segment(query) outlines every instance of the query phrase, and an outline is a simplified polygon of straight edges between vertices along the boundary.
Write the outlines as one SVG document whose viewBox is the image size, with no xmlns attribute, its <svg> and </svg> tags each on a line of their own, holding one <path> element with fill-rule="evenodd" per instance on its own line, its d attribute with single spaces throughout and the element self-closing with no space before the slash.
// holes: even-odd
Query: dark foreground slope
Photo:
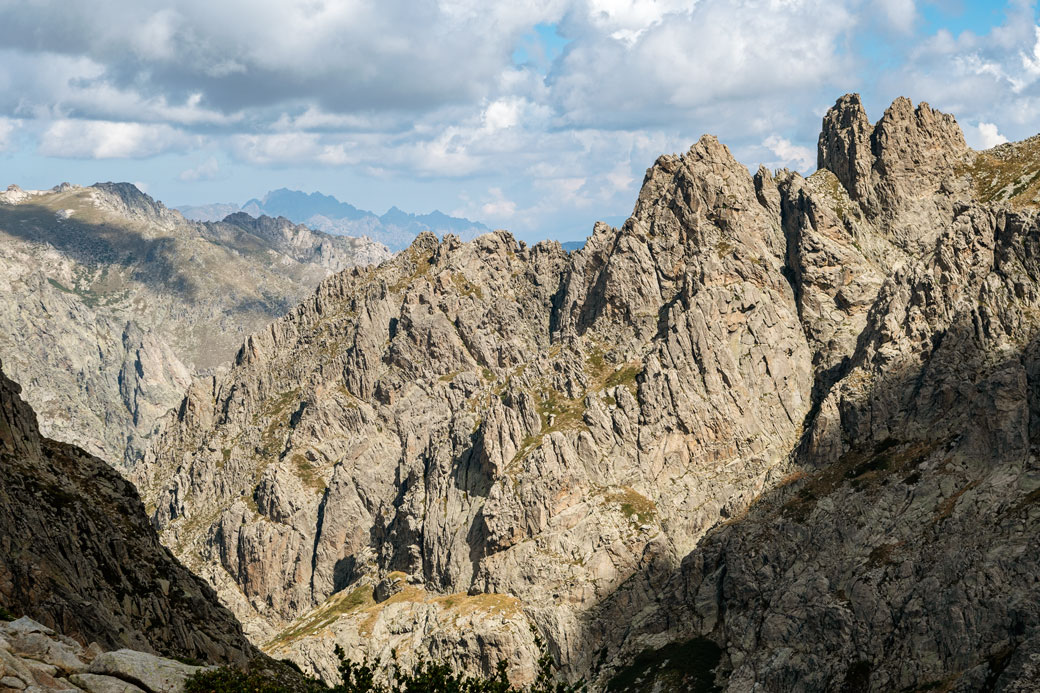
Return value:
<svg viewBox="0 0 1040 693">
<path fill-rule="evenodd" d="M 133 486 L 104 462 L 74 447 L 40 437 L 34 411 L 19 397 L 20 387 L 0 372 L 0 604 L 16 615 L 26 615 L 82 642 L 97 641 L 105 650 L 122 647 L 211 662 L 245 662 L 255 653 L 233 615 L 219 604 L 212 589 L 185 569 L 159 542 Z"/>
<path fill-rule="evenodd" d="M 1040 162 L 1030 141 L 983 152 L 970 151 L 954 118 L 900 98 L 873 124 L 855 96 L 846 96 L 824 117 L 817 174 L 750 172 L 710 135 L 681 155 L 661 156 L 648 171 L 632 216 L 620 229 L 598 224 L 585 246 L 569 255 L 552 242 L 528 248 L 501 232 L 468 243 L 426 235 L 380 268 L 343 272 L 323 282 L 314 297 L 246 342 L 228 373 L 197 383 L 151 447 L 141 478 L 167 542 L 206 578 L 267 649 L 330 677 L 333 643 L 378 657 L 432 655 L 477 671 L 504 655 L 518 678 L 532 673 L 532 624 L 572 675 L 590 675 L 616 689 L 685 690 L 698 680 L 731 691 L 1031 690 L 1037 629 L 1040 402 L 1040 229 L 1036 211 Z"/>
</svg>

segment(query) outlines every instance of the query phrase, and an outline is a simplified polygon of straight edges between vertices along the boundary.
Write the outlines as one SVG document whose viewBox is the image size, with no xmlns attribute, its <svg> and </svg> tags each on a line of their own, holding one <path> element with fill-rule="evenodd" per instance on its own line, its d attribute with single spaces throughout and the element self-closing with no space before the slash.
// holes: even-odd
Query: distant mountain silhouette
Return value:
<svg viewBox="0 0 1040 693">
<path fill-rule="evenodd" d="M 405 249 L 420 232 L 429 230 L 440 236 L 450 232 L 467 240 L 492 230 L 482 223 L 450 216 L 436 210 L 428 214 L 419 215 L 406 212 L 395 206 L 380 216 L 319 192 L 309 193 L 281 188 L 267 193 L 261 198 L 253 198 L 240 207 L 231 202 L 196 206 L 182 206 L 177 208 L 185 217 L 205 221 L 217 221 L 232 213 L 241 211 L 255 217 L 263 216 L 284 217 L 296 223 L 303 223 L 319 230 L 338 235 L 367 236 L 384 244 L 394 251 Z"/>
</svg>

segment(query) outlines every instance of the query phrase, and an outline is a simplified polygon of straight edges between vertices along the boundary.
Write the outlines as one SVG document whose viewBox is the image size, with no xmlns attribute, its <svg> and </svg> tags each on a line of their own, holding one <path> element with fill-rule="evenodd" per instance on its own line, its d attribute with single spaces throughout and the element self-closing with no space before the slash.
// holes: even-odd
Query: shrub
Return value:
<svg viewBox="0 0 1040 693">
<path fill-rule="evenodd" d="M 556 682 L 553 675 L 554 662 L 541 639 L 536 636 L 535 640 L 540 652 L 535 682 L 527 687 L 516 687 L 509 681 L 505 662 L 499 661 L 494 675 L 489 678 L 460 674 L 445 663 L 420 660 L 408 670 L 394 658 L 390 665 L 381 670 L 364 658 L 359 663 L 347 658 L 342 648 L 337 645 L 334 650 L 339 662 L 340 683 L 330 688 L 316 679 L 301 675 L 282 664 L 281 672 L 259 667 L 249 673 L 227 667 L 200 672 L 189 679 L 185 687 L 185 693 L 460 693 L 584 693 L 586 687 L 582 681 L 572 684 Z"/>
</svg>

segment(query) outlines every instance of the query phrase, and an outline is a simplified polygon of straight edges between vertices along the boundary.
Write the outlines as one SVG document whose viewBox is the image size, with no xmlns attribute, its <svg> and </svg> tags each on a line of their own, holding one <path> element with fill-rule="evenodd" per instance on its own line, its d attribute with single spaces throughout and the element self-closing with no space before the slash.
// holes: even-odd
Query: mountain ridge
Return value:
<svg viewBox="0 0 1040 693">
<path fill-rule="evenodd" d="M 491 230 L 482 223 L 450 216 L 436 210 L 428 214 L 415 214 L 405 212 L 393 205 L 385 214 L 378 215 L 319 192 L 305 193 L 301 191 L 280 188 L 269 192 L 261 198 L 254 198 L 239 207 L 231 203 L 177 207 L 186 217 L 209 221 L 218 221 L 235 212 L 244 212 L 255 217 L 263 215 L 286 218 L 298 223 L 303 223 L 329 233 L 366 236 L 383 243 L 395 251 L 402 250 L 423 230 L 430 230 L 440 235 L 451 232 L 466 238 L 471 238 Z"/>
<path fill-rule="evenodd" d="M 670 646 L 706 662 L 719 687 L 888 690 L 943 685 L 962 673 L 966 691 L 992 680 L 1004 690 L 1027 690 L 1040 621 L 1033 587 L 1013 576 L 1037 573 L 1036 557 L 1019 549 L 1036 524 L 1032 412 L 1040 410 L 1031 382 L 1037 321 L 1036 192 L 1029 189 L 990 194 L 992 167 L 1013 181 L 1040 169 L 1040 162 L 969 150 L 953 118 L 900 98 L 872 125 L 856 96 L 848 95 L 824 116 L 819 155 L 828 166 L 806 179 L 790 171 L 749 173 L 715 137 L 705 135 L 684 155 L 663 155 L 648 170 L 632 215 L 620 229 L 598 223 L 584 247 L 567 255 L 555 241 L 528 247 L 502 231 L 467 242 L 425 234 L 388 264 L 334 275 L 293 312 L 246 340 L 229 372 L 194 385 L 178 413 L 168 418 L 137 477 L 168 543 L 218 589 L 258 643 L 329 678 L 331 642 L 377 657 L 437 656 L 474 670 L 505 656 L 516 680 L 531 673 L 529 625 L 536 627 L 569 676 L 590 675 L 613 690 L 681 685 L 683 673 L 659 659 Z M 955 542 L 984 546 L 990 536 L 998 558 L 965 563 L 943 545 L 910 539 L 949 517 Z M 972 530 L 972 518 L 1009 505 L 1029 529 L 1011 537 Z M 1014 597 L 1014 614 L 980 599 L 972 584 L 990 579 Z M 888 641 L 879 612 L 912 623 L 924 617 L 935 640 L 901 629 Z M 873 531 L 849 535 L 836 511 L 845 508 Z M 948 617 L 960 611 L 993 624 L 983 633 Z M 1013 414 L 1007 425 L 976 416 L 975 406 Z M 815 534 L 824 545 L 804 567 L 802 543 Z M 941 575 L 943 602 L 917 603 Z M 816 618 L 815 595 L 825 600 L 824 615 L 843 625 L 832 629 Z M 891 515 L 910 494 L 912 512 Z M 785 603 L 774 583 L 798 598 Z"/>
<path fill-rule="evenodd" d="M 242 337 L 288 309 L 324 276 L 354 264 L 378 261 L 390 256 L 384 247 L 367 240 L 330 236 L 284 220 L 247 218 L 215 223 L 189 222 L 128 183 L 101 183 L 86 188 L 64 184 L 47 191 L 25 191 L 13 185 L 0 195 L 0 283 L 9 298 L 0 309 L 0 350 L 12 375 L 25 384 L 26 397 L 41 412 L 46 434 L 76 445 L 125 466 L 139 456 L 159 416 L 179 402 L 193 374 L 211 372 L 230 358 Z"/>
</svg>

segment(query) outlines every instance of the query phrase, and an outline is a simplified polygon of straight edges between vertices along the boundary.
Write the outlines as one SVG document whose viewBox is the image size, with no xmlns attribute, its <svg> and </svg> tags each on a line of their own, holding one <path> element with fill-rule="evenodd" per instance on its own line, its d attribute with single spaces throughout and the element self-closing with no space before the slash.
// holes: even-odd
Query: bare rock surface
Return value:
<svg viewBox="0 0 1040 693">
<path fill-rule="evenodd" d="M 82 692 L 91 693 L 175 693 L 182 691 L 188 678 L 204 668 L 147 653 L 126 649 L 104 652 L 94 643 L 89 648 L 25 616 L 11 622 L 0 621 L 0 637 L 4 638 L 0 651 L 0 691 L 26 691 L 32 693 Z"/>
<path fill-rule="evenodd" d="M 93 641 L 106 648 L 127 648 L 218 663 L 243 663 L 256 654 L 233 615 L 220 605 L 211 587 L 185 569 L 160 543 L 134 487 L 107 464 L 70 445 L 41 437 L 33 410 L 19 397 L 19 386 L 0 373 L 0 602 L 4 614 L 32 614 L 0 625 L 0 654 L 8 673 L 31 686 L 25 666 L 36 679 L 56 676 L 56 672 L 82 672 L 95 658 L 97 647 L 82 647 Z M 20 665 L 10 658 L 22 657 Z"/>
<path fill-rule="evenodd" d="M 1029 141 L 982 153 L 969 150 L 953 117 L 899 98 L 874 125 L 851 94 L 824 116 L 818 171 L 807 179 L 788 171 L 750 173 L 713 137 L 705 136 L 683 155 L 662 155 L 648 171 L 632 215 L 620 229 L 599 223 L 583 248 L 568 255 L 554 242 L 527 248 L 502 231 L 467 242 L 423 234 L 408 250 L 378 268 L 346 270 L 323 281 L 312 298 L 245 341 L 229 370 L 194 382 L 178 410 L 168 416 L 135 475 L 168 547 L 209 582 L 264 649 L 330 679 L 336 643 L 357 656 L 443 657 L 468 670 L 489 672 L 501 657 L 519 681 L 533 674 L 535 627 L 569 677 L 586 676 L 608 690 L 855 691 L 1036 689 L 1038 648 L 1037 459 L 1040 233 L 1031 185 L 1040 169 Z"/>
<path fill-rule="evenodd" d="M 64 184 L 48 191 L 25 191 L 14 187 L 0 194 L 0 290 L 7 299 L 0 305 L 0 353 L 10 374 L 24 386 L 28 401 L 40 412 L 46 436 L 74 444 L 121 467 L 129 467 L 139 458 L 159 418 L 179 403 L 194 375 L 209 373 L 231 358 L 242 338 L 288 310 L 329 274 L 354 265 L 381 261 L 390 255 L 383 246 L 366 240 L 332 236 L 280 219 L 235 216 L 222 223 L 190 222 L 128 184 L 106 183 L 84 188 Z"/>
</svg>

